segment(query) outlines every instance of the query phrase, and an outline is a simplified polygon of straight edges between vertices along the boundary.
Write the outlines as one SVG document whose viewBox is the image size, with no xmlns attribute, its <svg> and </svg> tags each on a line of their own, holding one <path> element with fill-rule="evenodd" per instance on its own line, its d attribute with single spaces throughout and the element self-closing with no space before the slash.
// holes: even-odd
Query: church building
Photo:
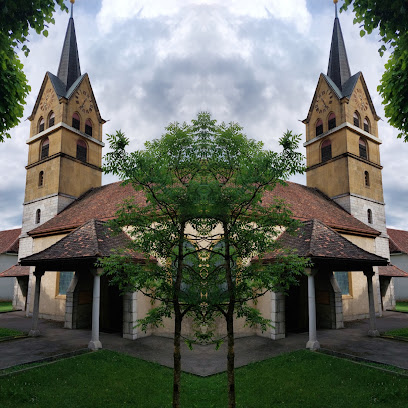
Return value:
<svg viewBox="0 0 408 408">
<path fill-rule="evenodd" d="M 33 319 L 32 335 L 39 335 L 37 324 L 39 317 L 63 321 L 66 329 L 93 328 L 89 348 L 100 349 L 99 330 L 119 331 L 124 338 L 133 339 L 152 334 L 172 335 L 171 321 L 166 322 L 165 327 L 150 330 L 146 333 L 135 327 L 138 319 L 143 318 L 151 307 L 150 300 L 139 293 L 120 294 L 117 288 L 108 284 L 108 278 L 94 266 L 97 259 L 126 244 L 130 238 L 125 233 L 112 237 L 106 226 L 124 199 L 132 196 L 142 204 L 143 196 L 129 185 L 124 187 L 117 183 L 101 186 L 103 135 L 103 121 L 87 74 L 81 73 L 74 21 L 71 11 L 57 74 L 46 73 L 30 118 L 31 122 L 22 228 L 19 249 L 19 264 L 9 269 L 7 275 L 17 277 L 13 306 L 24 308 Z M 389 263 L 389 247 L 385 216 L 380 155 L 381 140 L 378 134 L 377 115 L 362 73 L 351 74 L 344 42 L 336 9 L 327 74 L 320 74 L 307 117 L 303 122 L 306 127 L 307 186 L 289 182 L 287 187 L 279 186 L 265 195 L 265 204 L 277 197 L 284 199 L 290 206 L 295 218 L 303 222 L 297 236 L 280 235 L 283 245 L 297 249 L 299 255 L 311 258 L 314 266 L 306 270 L 299 286 L 291 288 L 288 294 L 270 293 L 259 299 L 257 306 L 265 317 L 271 319 L 273 327 L 262 333 L 237 322 L 238 335 L 260 335 L 275 339 L 283 338 L 290 332 L 309 331 L 308 348 L 315 349 L 319 347 L 315 328 L 342 329 L 344 321 L 370 317 L 369 335 L 376 336 L 375 317 L 395 306 L 392 277 L 398 272 Z M 264 262 L 274 261 L 272 253 Z M 144 262 L 141 257 L 134 262 Z"/>
</svg>

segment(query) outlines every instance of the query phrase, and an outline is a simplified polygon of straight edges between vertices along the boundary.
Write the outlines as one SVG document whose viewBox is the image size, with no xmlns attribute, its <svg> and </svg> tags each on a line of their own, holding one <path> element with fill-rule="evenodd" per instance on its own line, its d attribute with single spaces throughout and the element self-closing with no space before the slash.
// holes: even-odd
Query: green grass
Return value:
<svg viewBox="0 0 408 408">
<path fill-rule="evenodd" d="M 408 312 L 408 302 L 398 302 L 397 301 L 395 310 L 401 312 Z"/>
<path fill-rule="evenodd" d="M 0 302 L 0 312 L 8 312 L 13 310 L 12 303 L 13 302 Z"/>
<path fill-rule="evenodd" d="M 402 408 L 408 407 L 408 378 L 396 375 L 329 356 L 311 352 L 305 350 L 286 354 L 236 370 L 237 404 L 240 408 L 286 407 L 299 408 L 385 407 Z M 25 372 L 8 375 L 0 379 L 0 406 L 4 408 L 11 407 L 15 408 L 56 406 L 60 408 L 69 407 L 121 407 L 162 408 L 171 406 L 172 376 L 171 369 L 137 359 L 118 353 L 105 350 L 87 354 L 31 369 Z M 182 408 L 223 408 L 227 406 L 226 391 L 226 375 L 222 374 L 204 378 L 182 373 Z"/>
<path fill-rule="evenodd" d="M 399 329 L 391 330 L 384 333 L 384 334 L 394 336 L 403 337 L 408 339 L 408 328 L 401 328 Z"/>
<path fill-rule="evenodd" d="M 5 337 L 9 337 L 14 336 L 23 335 L 24 333 L 20 331 L 11 329 L 4 328 L 0 328 L 0 339 Z"/>
</svg>

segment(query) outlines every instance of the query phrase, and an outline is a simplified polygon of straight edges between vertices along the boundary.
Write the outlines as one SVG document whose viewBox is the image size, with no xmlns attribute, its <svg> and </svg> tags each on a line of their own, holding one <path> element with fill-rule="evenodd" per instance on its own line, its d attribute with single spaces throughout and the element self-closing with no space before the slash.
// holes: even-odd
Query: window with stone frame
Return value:
<svg viewBox="0 0 408 408">
<path fill-rule="evenodd" d="M 354 126 L 359 127 L 360 127 L 360 116 L 356 110 L 353 115 L 353 120 Z"/>
<path fill-rule="evenodd" d="M 74 272 L 67 272 L 63 271 L 65 272 L 59 272 L 58 287 L 57 295 L 61 296 L 65 296 L 67 292 L 73 278 L 74 274 Z"/>
<path fill-rule="evenodd" d="M 360 136 L 359 143 L 359 155 L 361 158 L 368 159 L 367 150 L 367 145 L 366 141 L 362 138 Z"/>
<path fill-rule="evenodd" d="M 85 123 L 85 132 L 87 135 L 92 136 L 92 123 L 90 119 L 87 119 Z"/>
<path fill-rule="evenodd" d="M 373 218 L 372 211 L 373 210 L 369 209 L 367 211 L 367 220 L 369 224 L 373 224 Z"/>
<path fill-rule="evenodd" d="M 76 113 L 74 113 L 72 117 L 72 127 L 78 130 L 80 130 L 80 118 L 78 114 Z"/>
<path fill-rule="evenodd" d="M 55 115 L 53 111 L 52 110 L 49 116 L 48 123 L 48 127 L 50 127 L 54 126 L 55 122 Z"/>
<path fill-rule="evenodd" d="M 38 224 L 40 223 L 41 219 L 41 210 L 39 209 L 37 209 L 36 214 L 35 223 Z"/>
<path fill-rule="evenodd" d="M 86 142 L 80 139 L 77 142 L 76 158 L 82 161 L 82 162 L 86 162 L 87 160 L 87 146 Z"/>
<path fill-rule="evenodd" d="M 337 271 L 334 274 L 339 287 L 341 291 L 342 295 L 351 295 L 350 286 L 350 276 L 349 272 Z"/>
<path fill-rule="evenodd" d="M 330 140 L 326 140 L 322 143 L 321 148 L 321 158 L 322 162 L 324 162 L 330 160 L 332 157 L 332 149 L 331 142 Z"/>
<path fill-rule="evenodd" d="M 369 134 L 370 132 L 370 123 L 367 117 L 365 117 L 364 122 L 364 131 L 368 132 Z"/>
<path fill-rule="evenodd" d="M 39 121 L 38 129 L 38 133 L 40 133 L 44 131 L 45 127 L 45 122 L 43 117 L 41 117 Z"/>
<path fill-rule="evenodd" d="M 38 186 L 41 187 L 43 186 L 44 182 L 44 171 L 40 171 L 39 173 Z"/>
<path fill-rule="evenodd" d="M 328 118 L 328 129 L 330 130 L 336 127 L 336 117 L 334 113 L 331 113 Z"/>
<path fill-rule="evenodd" d="M 41 144 L 41 154 L 40 159 L 43 159 L 48 157 L 49 155 L 49 141 L 48 137 L 44 139 Z"/>
<path fill-rule="evenodd" d="M 318 136 L 322 134 L 323 132 L 323 121 L 321 119 L 318 119 L 317 123 L 316 121 L 316 136 Z"/>
</svg>

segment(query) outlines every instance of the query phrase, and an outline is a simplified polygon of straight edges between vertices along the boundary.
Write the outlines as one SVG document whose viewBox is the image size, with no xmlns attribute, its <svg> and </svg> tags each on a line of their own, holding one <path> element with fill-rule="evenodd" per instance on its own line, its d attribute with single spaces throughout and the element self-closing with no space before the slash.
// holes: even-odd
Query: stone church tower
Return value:
<svg viewBox="0 0 408 408">
<path fill-rule="evenodd" d="M 33 253 L 33 242 L 27 232 L 49 220 L 82 194 L 91 188 L 100 186 L 102 174 L 101 166 L 102 158 L 102 126 L 105 122 L 100 115 L 88 75 L 81 74 L 72 8 L 69 20 L 58 69 L 56 76 L 48 72 L 46 73 L 32 113 L 28 118 L 31 122 L 30 136 L 27 142 L 29 147 L 22 226 L 22 233 L 20 241 L 19 259 Z"/>
<path fill-rule="evenodd" d="M 306 128 L 306 135 L 307 179 L 307 186 L 317 188 L 334 200 L 352 215 L 382 233 L 375 241 L 375 250 L 376 254 L 389 259 L 388 235 L 387 237 L 382 181 L 382 167 L 380 161 L 380 149 L 381 141 L 378 135 L 377 121 L 380 119 L 375 110 L 362 73 L 351 74 L 344 42 L 336 7 L 336 15 L 334 23 L 327 75 L 322 73 L 319 78 L 316 90 L 307 117 L 304 121 Z"/>
</svg>

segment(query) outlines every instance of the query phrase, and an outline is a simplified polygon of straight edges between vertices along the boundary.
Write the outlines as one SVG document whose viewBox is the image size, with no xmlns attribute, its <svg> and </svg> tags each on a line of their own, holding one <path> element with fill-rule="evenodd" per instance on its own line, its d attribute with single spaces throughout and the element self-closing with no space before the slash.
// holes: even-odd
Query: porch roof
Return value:
<svg viewBox="0 0 408 408">
<path fill-rule="evenodd" d="M 284 249 L 293 249 L 300 257 L 310 258 L 313 264 L 318 267 L 321 266 L 330 268 L 333 270 L 353 270 L 357 271 L 361 270 L 365 267 L 382 265 L 387 266 L 388 260 L 365 250 L 352 243 L 337 232 L 320 221 L 314 219 L 302 223 L 294 235 L 285 232 L 277 239 L 283 249 L 279 249 L 264 257 L 264 261 L 273 261 L 282 253 Z"/>
<path fill-rule="evenodd" d="M 105 222 L 98 220 L 92 219 L 73 231 L 56 243 L 42 251 L 24 258 L 20 260 L 21 265 L 25 266 L 29 265 L 43 267 L 47 270 L 70 270 L 80 267 L 92 267 L 98 258 L 110 256 L 115 249 L 125 249 L 132 240 L 123 232 L 115 236 L 112 231 Z M 132 252 L 129 253 L 135 262 L 144 262 L 143 255 Z"/>
<path fill-rule="evenodd" d="M 0 273 L 0 277 L 16 277 L 29 276 L 30 268 L 29 266 L 22 266 L 18 264 L 12 266 L 4 271 Z"/>
<path fill-rule="evenodd" d="M 385 266 L 381 266 L 377 269 L 379 269 L 379 274 L 380 276 L 397 277 L 408 277 L 408 273 L 403 270 L 392 264 Z"/>
</svg>

